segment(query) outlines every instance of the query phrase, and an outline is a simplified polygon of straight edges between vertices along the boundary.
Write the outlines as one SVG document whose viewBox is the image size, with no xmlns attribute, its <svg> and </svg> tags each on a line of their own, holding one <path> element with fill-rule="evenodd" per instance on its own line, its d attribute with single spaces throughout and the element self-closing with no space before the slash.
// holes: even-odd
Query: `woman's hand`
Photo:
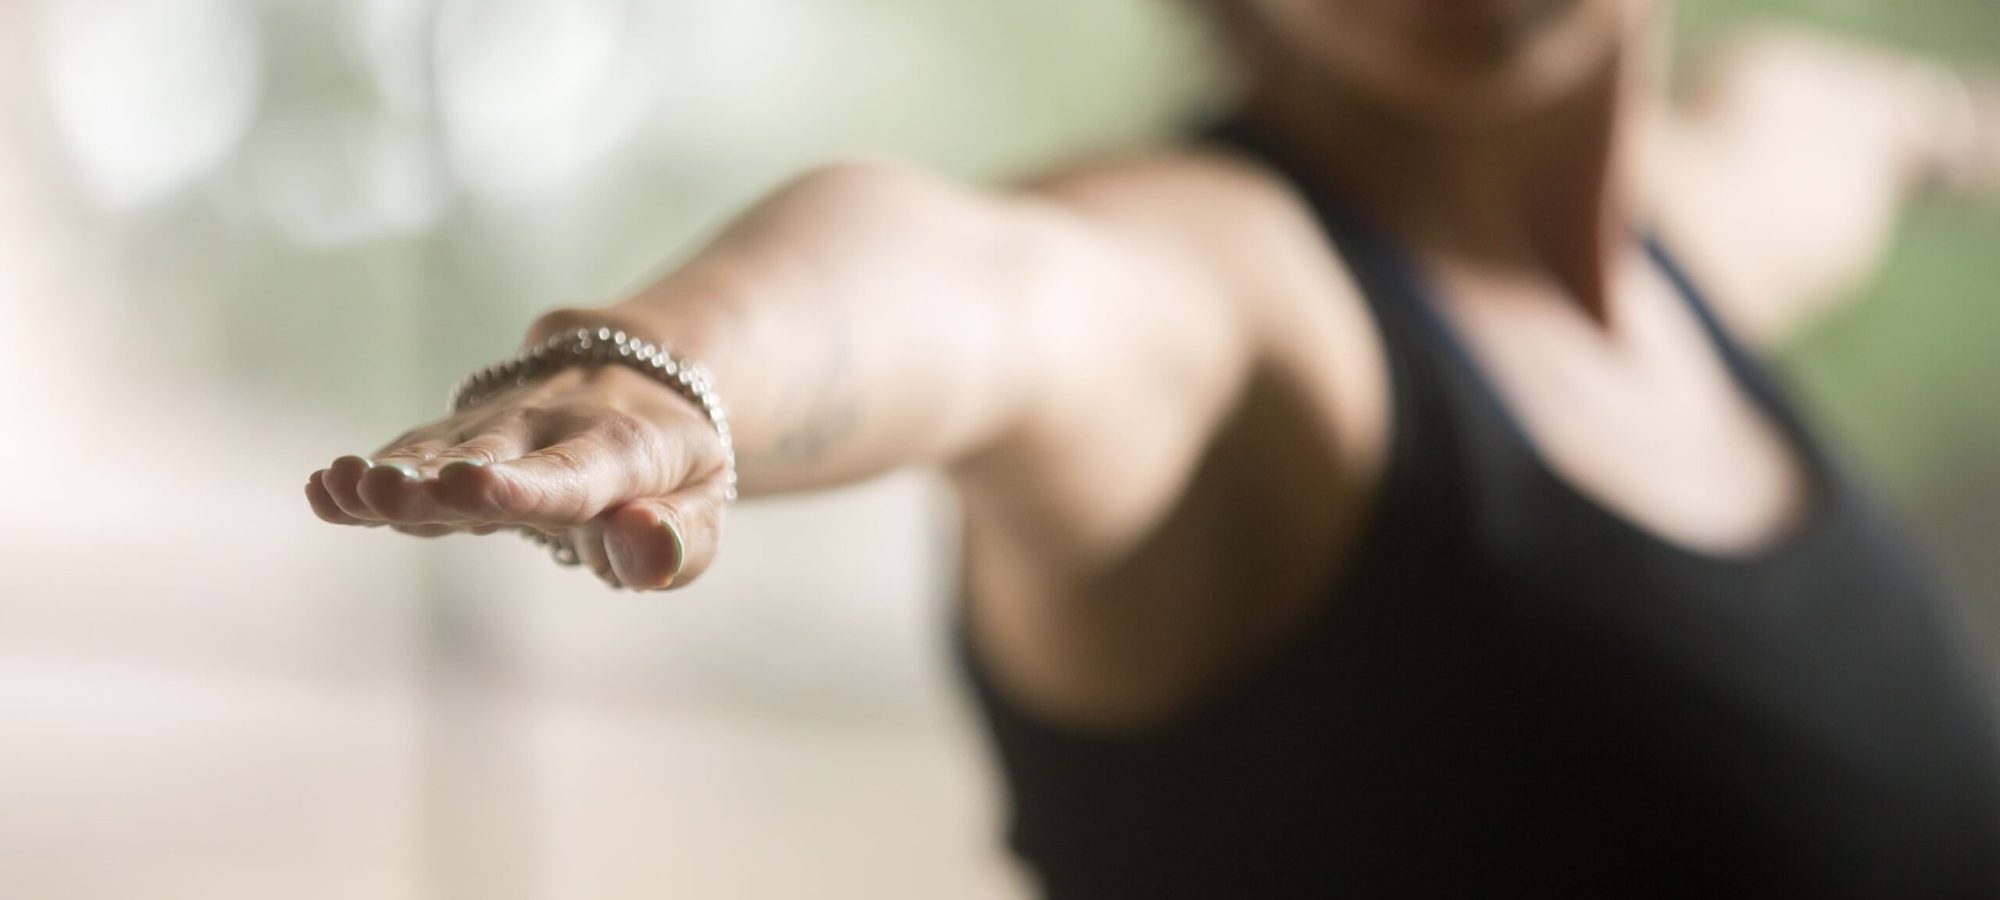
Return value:
<svg viewBox="0 0 2000 900">
<path fill-rule="evenodd" d="M 639 373 L 615 366 L 570 368 L 398 437 L 368 457 L 344 456 L 312 475 L 305 491 L 317 515 L 335 524 L 388 527 L 421 536 L 528 529 L 569 538 L 582 561 L 610 584 L 644 591 L 684 585 L 704 571 L 716 552 L 724 515 L 726 482 L 724 454 L 715 431 L 697 406 Z"/>
</svg>

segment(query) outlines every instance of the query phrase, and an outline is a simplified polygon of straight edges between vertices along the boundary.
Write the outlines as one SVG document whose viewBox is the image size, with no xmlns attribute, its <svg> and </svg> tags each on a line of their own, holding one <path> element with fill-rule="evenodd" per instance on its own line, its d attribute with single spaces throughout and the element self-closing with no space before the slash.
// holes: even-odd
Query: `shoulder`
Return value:
<svg viewBox="0 0 2000 900">
<path fill-rule="evenodd" d="M 1191 143 L 1082 160 L 1045 173 L 1025 183 L 1026 190 L 1057 198 L 1124 235 L 1164 252 L 1191 277 L 1209 279 L 1246 324 L 1260 366 L 1282 379 L 1302 379 L 1340 395 L 1340 405 L 1359 409 L 1358 419 L 1370 419 L 1384 388 L 1379 333 L 1360 288 L 1304 192 L 1289 178 L 1262 161 L 1219 144 Z"/>
<path fill-rule="evenodd" d="M 1086 472 L 1089 489 L 1065 493 L 1089 501 L 1060 515 L 1063 527 L 1038 530 L 1095 560 L 1119 559 L 1181 502 L 1202 459 L 1224 441 L 1237 448 L 1258 448 L 1291 432 L 1245 415 L 1246 408 L 1288 404 L 1316 429 L 1317 452 L 1289 446 L 1294 458 L 1365 494 L 1386 446 L 1390 390 L 1385 349 L 1366 300 L 1307 202 L 1291 182 L 1256 160 L 1198 144 L 1082 160 L 1024 182 L 1020 190 L 1089 223 L 1087 242 L 1113 247 L 1090 258 L 1117 260 L 1118 277 L 1104 279 L 1080 315 L 1055 316 L 1045 332 L 1066 334 L 1063 390 L 1047 392 L 1049 409 L 1028 445 L 1051 473 Z"/>
<path fill-rule="evenodd" d="M 1298 337 L 1299 318 L 1339 318 L 1337 343 L 1373 341 L 1361 293 L 1306 197 L 1293 182 L 1264 163 L 1217 144 L 1191 143 L 1088 158 L 1041 173 L 1022 184 L 1023 190 L 1057 200 L 1117 234 L 1170 256 L 1186 277 L 1208 279 L 1238 307 L 1267 349 L 1281 352 Z"/>
<path fill-rule="evenodd" d="M 1382 469 L 1389 424 L 1385 356 L 1365 303 L 1303 198 L 1283 179 L 1254 161 L 1208 147 L 1180 147 L 1083 161 L 1025 182 L 1020 190 L 1091 224 L 1092 239 L 1120 244 L 1128 267 L 1149 272 L 1124 302 L 1089 301 L 1097 320 L 1066 319 L 1080 363 L 1065 367 L 1064 391 L 1045 394 L 1054 418 L 1023 451 L 980 460 L 959 479 L 966 515 L 966 582 L 975 639 L 1015 701 L 1065 719 L 1127 725 L 1157 719 L 1296 625 L 1317 603 Z M 1184 291 L 1188 280 L 1206 284 L 1197 300 Z"/>
<path fill-rule="evenodd" d="M 1178 242 L 1200 241 L 1203 255 L 1220 267 L 1255 262 L 1244 268 L 1268 269 L 1283 256 L 1326 259 L 1326 248 L 1308 202 L 1288 180 L 1260 162 L 1216 145 L 1187 144 L 1092 157 L 1048 170 L 1024 182 L 1023 190 L 1056 199 L 1109 223 Z"/>
</svg>

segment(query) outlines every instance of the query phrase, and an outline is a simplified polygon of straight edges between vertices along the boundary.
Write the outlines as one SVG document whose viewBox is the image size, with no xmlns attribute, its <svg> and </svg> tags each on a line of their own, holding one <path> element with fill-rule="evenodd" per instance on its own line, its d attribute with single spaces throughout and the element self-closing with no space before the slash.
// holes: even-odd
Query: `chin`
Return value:
<svg viewBox="0 0 2000 900">
<path fill-rule="evenodd" d="M 1251 0 L 1269 45 L 1305 63 L 1334 86 L 1400 116 L 1445 125 L 1479 126 L 1524 116 L 1572 92 L 1610 62 L 1631 33 L 1635 17 L 1654 5 L 1646 0 Z"/>
</svg>

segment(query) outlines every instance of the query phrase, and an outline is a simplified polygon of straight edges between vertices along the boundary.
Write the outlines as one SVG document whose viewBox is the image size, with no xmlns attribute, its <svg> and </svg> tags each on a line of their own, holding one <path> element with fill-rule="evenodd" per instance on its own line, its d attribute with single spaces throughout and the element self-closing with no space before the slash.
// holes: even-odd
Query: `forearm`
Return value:
<svg viewBox="0 0 2000 900">
<path fill-rule="evenodd" d="M 745 493 L 797 490 L 851 481 L 904 465 L 945 463 L 968 454 L 1001 435 L 1019 415 L 1036 377 L 1035 312 L 1059 278 L 1054 237 L 1030 201 L 987 196 L 897 169 L 871 165 L 828 168 L 794 182 L 755 207 L 686 264 L 624 301 L 600 310 L 559 311 L 539 321 L 530 337 L 603 320 L 662 341 L 709 366 L 730 409 Z"/>
<path fill-rule="evenodd" d="M 986 544 L 1023 560 L 1045 580 L 1086 579 L 1142 542 L 1175 506 L 1224 415 L 1285 322 L 1299 267 L 1266 265 L 1271 242 L 1293 240 L 1287 218 L 1300 213 L 1258 173 L 1204 155 L 1171 153 L 1071 168 L 1008 192 L 981 193 L 890 166 L 845 166 L 822 170 L 773 193 L 683 265 L 626 299 L 600 308 L 552 311 L 529 329 L 531 343 L 586 327 L 620 329 L 703 363 L 730 409 L 741 494 L 767 494 L 835 485 L 907 465 L 945 469 Z M 707 417 L 676 393 L 623 366 L 567 368 L 407 432 L 366 458 L 350 455 L 312 476 L 307 495 L 322 518 L 342 524 L 390 524 L 428 534 L 513 527 L 567 542 L 605 580 L 642 589 L 685 583 L 713 560 L 723 526 L 727 459 Z"/>
</svg>

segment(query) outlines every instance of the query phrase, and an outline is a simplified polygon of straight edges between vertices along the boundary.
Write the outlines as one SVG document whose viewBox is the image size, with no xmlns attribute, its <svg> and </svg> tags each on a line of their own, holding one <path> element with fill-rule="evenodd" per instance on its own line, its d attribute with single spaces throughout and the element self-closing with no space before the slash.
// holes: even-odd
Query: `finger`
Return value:
<svg viewBox="0 0 2000 900">
<path fill-rule="evenodd" d="M 339 525 L 372 526 L 380 523 L 359 519 L 350 515 L 340 508 L 325 485 L 324 478 L 327 470 L 320 470 L 311 475 L 305 487 L 305 493 L 314 512 L 324 521 Z"/>
<path fill-rule="evenodd" d="M 432 498 L 434 483 L 424 477 L 414 465 L 377 462 L 377 465 L 365 472 L 357 483 L 356 494 L 366 505 L 369 517 L 386 522 L 407 525 L 455 524 L 461 517 L 448 511 Z"/>
<path fill-rule="evenodd" d="M 376 467 L 388 467 L 406 469 L 416 473 L 422 465 L 442 451 L 452 446 L 453 441 L 442 438 L 436 438 L 395 445 L 379 451 L 370 457 Z"/>
<path fill-rule="evenodd" d="M 719 548 L 725 505 L 720 480 L 711 478 L 700 485 L 663 497 L 626 502 L 604 516 L 604 544 L 612 569 L 623 584 L 637 590 L 658 590 L 686 585 L 702 574 L 711 564 Z"/>
<path fill-rule="evenodd" d="M 525 426 L 513 419 L 491 422 L 482 433 L 458 443 L 425 442 L 376 460 L 377 466 L 360 480 L 358 493 L 378 519 L 409 524 L 462 526 L 475 523 L 460 511 L 439 500 L 436 478 L 442 470 L 479 466 L 516 457 L 526 449 L 529 436 Z"/>
<path fill-rule="evenodd" d="M 344 510 L 359 518 L 376 521 L 401 520 L 400 508 L 404 499 L 400 494 L 403 484 L 420 477 L 416 467 L 452 443 L 442 438 L 414 439 L 415 431 L 399 437 L 369 457 L 344 457 L 336 461 L 335 468 L 340 474 L 339 480 L 331 483 L 336 501 Z M 357 461 L 361 464 L 358 470 L 352 464 Z"/>
<path fill-rule="evenodd" d="M 623 586 L 614 572 L 607 555 L 604 543 L 602 523 L 596 519 L 584 525 L 569 529 L 566 535 L 576 550 L 579 561 L 602 581 L 614 589 L 621 589 Z"/>
<path fill-rule="evenodd" d="M 361 521 L 377 522 L 377 516 L 359 494 L 358 486 L 364 475 L 374 467 L 374 463 L 366 458 L 349 455 L 335 460 L 324 472 L 322 483 L 337 508 L 348 516 Z"/>
<path fill-rule="evenodd" d="M 518 419 L 508 418 L 487 423 L 481 427 L 480 433 L 435 454 L 416 467 L 424 477 L 436 477 L 441 470 L 454 464 L 485 465 L 516 458 L 529 450 L 530 435 L 526 424 Z"/>
<path fill-rule="evenodd" d="M 472 521 L 508 521 L 559 527 L 587 522 L 623 499 L 663 494 L 686 480 L 689 456 L 681 440 L 644 433 L 638 426 L 599 427 L 511 460 L 484 466 L 451 466 L 439 474 L 438 498 Z"/>
</svg>

